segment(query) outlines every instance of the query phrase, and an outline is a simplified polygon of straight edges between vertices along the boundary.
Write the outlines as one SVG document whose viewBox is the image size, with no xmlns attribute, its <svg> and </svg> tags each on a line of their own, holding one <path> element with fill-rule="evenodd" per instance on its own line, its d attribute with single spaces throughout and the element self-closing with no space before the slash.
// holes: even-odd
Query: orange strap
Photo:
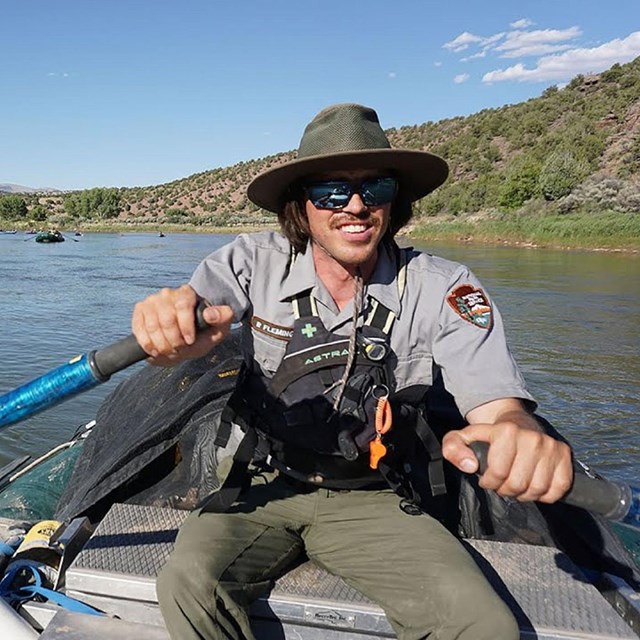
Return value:
<svg viewBox="0 0 640 640">
<path fill-rule="evenodd" d="M 377 434 L 381 435 L 387 433 L 390 429 L 392 425 L 392 417 L 391 406 L 386 395 L 385 397 L 379 398 L 376 406 L 375 415 L 375 427 Z"/>
<path fill-rule="evenodd" d="M 369 443 L 370 453 L 370 468 L 377 469 L 380 459 L 386 455 L 387 451 L 386 446 L 382 443 L 381 436 L 389 431 L 392 425 L 392 417 L 391 406 L 386 396 L 379 399 L 376 406 L 375 415 L 375 421 L 376 437 Z"/>
</svg>

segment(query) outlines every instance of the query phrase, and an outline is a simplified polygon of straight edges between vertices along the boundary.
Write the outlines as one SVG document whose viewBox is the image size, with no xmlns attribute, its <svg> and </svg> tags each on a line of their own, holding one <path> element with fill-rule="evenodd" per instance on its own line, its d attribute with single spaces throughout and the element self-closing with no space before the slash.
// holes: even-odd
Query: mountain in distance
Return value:
<svg viewBox="0 0 640 640">
<path fill-rule="evenodd" d="M 19 194 L 25 194 L 46 193 L 50 194 L 57 193 L 61 193 L 61 190 L 48 187 L 37 188 L 9 183 L 0 183 L 0 193 Z"/>
</svg>

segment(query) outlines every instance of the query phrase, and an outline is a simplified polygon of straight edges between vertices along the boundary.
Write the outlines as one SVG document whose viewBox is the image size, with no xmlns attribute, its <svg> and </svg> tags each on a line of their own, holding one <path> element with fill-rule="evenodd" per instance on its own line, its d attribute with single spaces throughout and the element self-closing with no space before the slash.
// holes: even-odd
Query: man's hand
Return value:
<svg viewBox="0 0 640 640">
<path fill-rule="evenodd" d="M 227 306 L 210 306 L 203 311 L 203 318 L 212 328 L 196 333 L 195 308 L 198 302 L 198 298 L 195 292 L 190 286 L 185 284 L 176 289 L 165 288 L 135 305 L 132 320 L 132 331 L 143 350 L 151 356 L 150 363 L 163 366 L 171 366 L 183 360 L 203 356 L 223 340 L 229 330 L 233 317 L 232 309 Z"/>
<path fill-rule="evenodd" d="M 520 501 L 538 501 L 551 504 L 564 496 L 571 486 L 573 475 L 572 456 L 569 446 L 544 434 L 534 417 L 526 411 L 519 400 L 509 398 L 494 401 L 478 407 L 467 414 L 468 426 L 460 430 L 447 432 L 443 440 L 443 456 L 462 471 L 472 473 L 478 470 L 477 460 L 468 445 L 476 440 L 489 443 L 487 469 L 480 479 L 480 486 L 494 491 L 503 496 L 513 497 Z"/>
</svg>

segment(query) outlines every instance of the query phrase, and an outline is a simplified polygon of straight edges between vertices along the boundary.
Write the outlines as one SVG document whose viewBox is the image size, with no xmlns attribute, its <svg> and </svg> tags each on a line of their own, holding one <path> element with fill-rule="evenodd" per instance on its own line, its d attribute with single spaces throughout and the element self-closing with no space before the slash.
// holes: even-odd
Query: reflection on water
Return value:
<svg viewBox="0 0 640 640">
<path fill-rule="evenodd" d="M 620 254 L 558 251 L 515 248 L 423 244 L 418 247 L 471 266 L 502 311 L 513 351 L 544 415 L 571 440 L 579 457 L 609 475 L 637 483 L 640 466 L 640 358 L 640 257 Z M 169 235 L 162 239 L 153 234 L 85 234 L 79 241 L 47 245 L 37 244 L 20 235 L 0 236 L 0 315 L 3 330 L 0 345 L 0 394 L 5 392 L 88 350 L 99 348 L 129 333 L 130 314 L 135 301 L 162 286 L 175 286 L 186 280 L 199 260 L 210 251 L 230 240 L 231 236 L 195 234 Z M 43 452 L 72 434 L 76 426 L 93 418 L 99 402 L 127 374 L 119 374 L 110 382 L 0 432 L 0 463 L 21 454 Z"/>
</svg>

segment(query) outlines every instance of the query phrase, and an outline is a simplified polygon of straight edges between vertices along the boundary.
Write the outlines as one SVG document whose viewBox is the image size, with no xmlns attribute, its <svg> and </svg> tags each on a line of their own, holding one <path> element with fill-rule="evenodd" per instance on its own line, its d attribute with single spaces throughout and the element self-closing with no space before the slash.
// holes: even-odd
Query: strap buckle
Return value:
<svg viewBox="0 0 640 640">
<path fill-rule="evenodd" d="M 363 336 L 358 332 L 358 340 L 363 354 L 369 361 L 376 362 L 381 362 L 385 360 L 388 354 L 390 349 L 386 339 L 375 337 Z"/>
</svg>

